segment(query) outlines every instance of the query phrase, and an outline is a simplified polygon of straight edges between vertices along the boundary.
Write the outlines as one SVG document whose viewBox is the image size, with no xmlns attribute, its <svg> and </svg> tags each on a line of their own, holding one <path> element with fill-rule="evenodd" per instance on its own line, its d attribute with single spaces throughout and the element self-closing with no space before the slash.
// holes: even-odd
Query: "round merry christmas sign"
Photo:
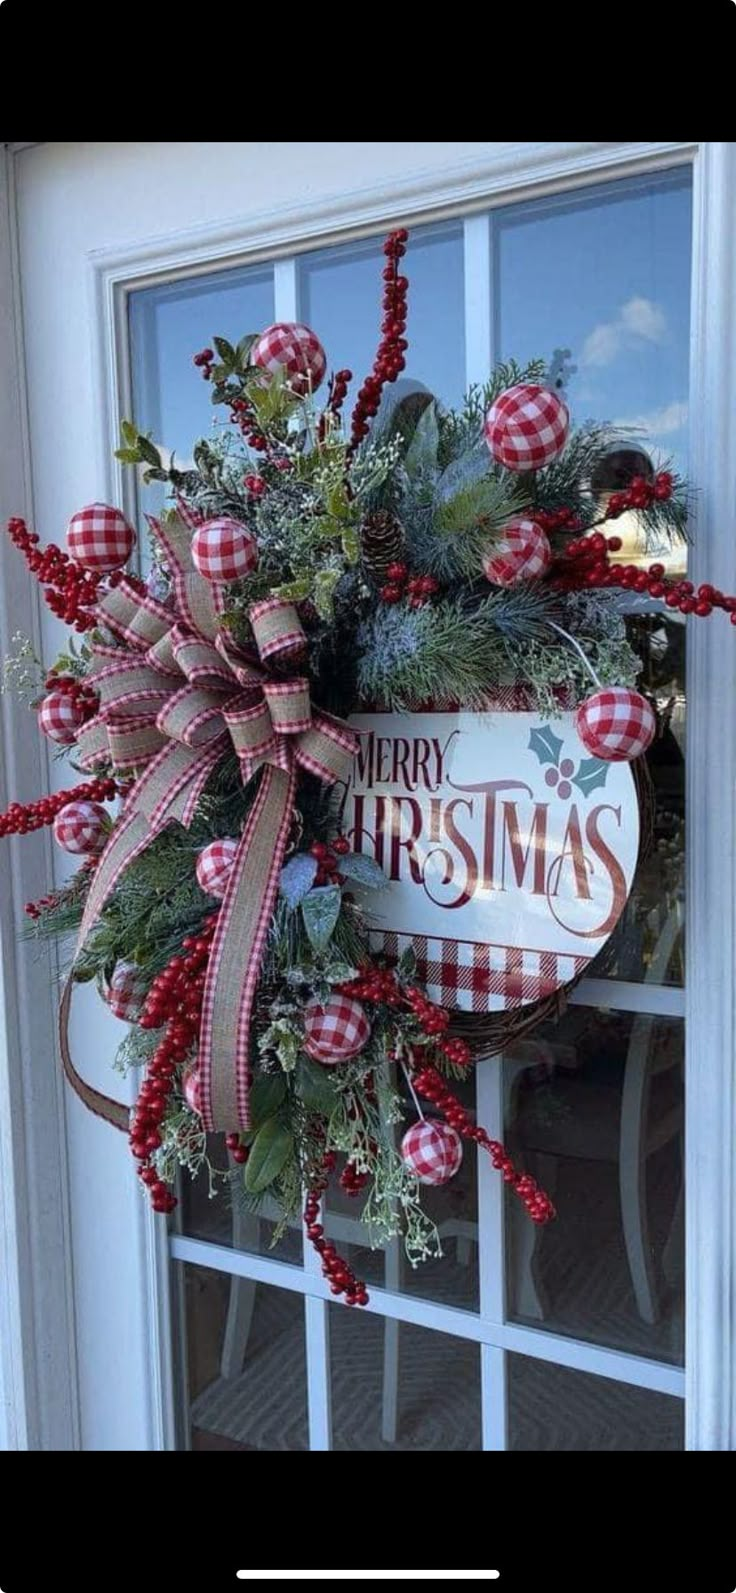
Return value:
<svg viewBox="0 0 736 1593">
<path fill-rule="evenodd" d="M 384 870 L 390 883 L 378 898 L 366 896 L 375 948 L 395 957 L 411 947 L 430 998 L 446 1006 L 481 1012 L 515 1008 L 541 1000 L 580 974 L 610 936 L 631 890 L 639 847 L 639 802 L 629 764 L 591 758 L 577 733 L 571 712 L 547 721 L 538 712 L 369 713 L 352 717 L 360 741 L 345 802 L 344 827 L 356 852 L 372 857 Z"/>
</svg>

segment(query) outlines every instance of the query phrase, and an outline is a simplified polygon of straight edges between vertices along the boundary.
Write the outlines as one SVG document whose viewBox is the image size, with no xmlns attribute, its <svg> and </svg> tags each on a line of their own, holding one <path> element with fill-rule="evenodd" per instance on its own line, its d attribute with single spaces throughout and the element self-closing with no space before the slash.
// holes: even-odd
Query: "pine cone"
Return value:
<svg viewBox="0 0 736 1593">
<path fill-rule="evenodd" d="M 387 510 L 377 510 L 366 517 L 361 528 L 361 552 L 363 564 L 374 579 L 379 583 L 384 581 L 390 565 L 401 560 L 404 548 L 404 536 L 402 524 L 393 513 Z"/>
</svg>

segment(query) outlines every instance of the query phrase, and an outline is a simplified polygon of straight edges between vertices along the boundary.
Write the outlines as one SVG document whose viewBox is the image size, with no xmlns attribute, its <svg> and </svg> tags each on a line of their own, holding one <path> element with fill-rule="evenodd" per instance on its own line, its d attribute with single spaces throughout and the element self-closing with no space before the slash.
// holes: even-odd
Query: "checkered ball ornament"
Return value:
<svg viewBox="0 0 736 1593">
<path fill-rule="evenodd" d="M 532 383 L 518 383 L 501 393 L 488 410 L 485 422 L 485 439 L 493 458 L 506 469 L 516 472 L 526 472 L 540 469 L 554 459 L 564 447 L 568 435 L 570 419 L 566 404 L 558 394 L 545 387 Z"/>
<path fill-rule="evenodd" d="M 199 573 L 207 580 L 214 583 L 225 583 L 243 578 L 255 569 L 258 558 L 256 539 L 240 522 L 228 517 L 219 517 L 205 522 L 194 531 L 191 547 L 192 559 Z"/>
<path fill-rule="evenodd" d="M 461 1139 L 456 1130 L 448 1124 L 438 1120 L 423 1119 L 412 1125 L 403 1136 L 401 1143 L 401 1156 L 404 1164 L 410 1168 L 420 1183 L 427 1185 L 442 1185 L 449 1181 L 458 1171 L 462 1161 L 463 1151 Z"/>
<path fill-rule="evenodd" d="M 274 374 L 283 368 L 289 386 L 294 393 L 300 396 L 316 391 L 324 377 L 327 363 L 324 349 L 314 332 L 304 324 L 279 322 L 268 327 L 257 339 L 250 351 L 251 362 Z"/>
<path fill-rule="evenodd" d="M 653 740 L 656 729 L 655 715 L 649 703 L 641 694 L 625 687 L 605 687 L 583 702 L 577 710 L 575 722 L 578 734 L 587 751 L 597 758 L 607 761 L 629 761 L 644 753 Z"/>
<path fill-rule="evenodd" d="M 195 1067 L 191 1067 L 184 1074 L 182 1080 L 182 1091 L 187 1104 L 194 1113 L 201 1116 L 202 1112 L 201 1082 L 199 1072 Z"/>
<path fill-rule="evenodd" d="M 38 712 L 38 724 L 42 732 L 47 738 L 60 745 L 70 745 L 74 743 L 78 731 L 84 721 L 83 713 L 68 693 L 53 689 L 41 702 Z"/>
<path fill-rule="evenodd" d="M 136 542 L 136 533 L 120 510 L 108 505 L 97 502 L 83 508 L 72 516 L 67 531 L 67 546 L 69 554 L 86 569 L 99 574 L 111 572 L 124 566 L 130 557 Z"/>
<path fill-rule="evenodd" d="M 220 899 L 224 897 L 230 874 L 238 849 L 238 842 L 231 838 L 223 838 L 210 843 L 198 854 L 196 866 L 196 877 L 201 889 L 206 893 Z"/>
<path fill-rule="evenodd" d="M 110 828 L 109 814 L 100 803 L 92 801 L 69 802 L 57 815 L 53 826 L 54 838 L 60 846 L 71 854 L 80 855 L 84 854 L 93 855 L 99 853 L 105 846 Z"/>
<path fill-rule="evenodd" d="M 146 993 L 146 982 L 139 967 L 134 963 L 127 961 L 120 961 L 116 965 L 109 983 L 106 998 L 107 1004 L 115 1017 L 130 1023 L 135 1022 L 142 1010 Z"/>
<path fill-rule="evenodd" d="M 483 560 L 483 567 L 488 580 L 494 584 L 508 586 L 519 582 L 541 577 L 549 567 L 552 559 L 551 547 L 545 532 L 532 518 L 518 517 L 504 525 L 499 541 Z"/>
<path fill-rule="evenodd" d="M 315 1000 L 308 1003 L 304 1010 L 305 1049 L 312 1058 L 325 1065 L 334 1065 L 352 1058 L 362 1050 L 370 1036 L 370 1025 L 363 1007 L 356 999 L 336 994 L 325 1005 Z"/>
</svg>

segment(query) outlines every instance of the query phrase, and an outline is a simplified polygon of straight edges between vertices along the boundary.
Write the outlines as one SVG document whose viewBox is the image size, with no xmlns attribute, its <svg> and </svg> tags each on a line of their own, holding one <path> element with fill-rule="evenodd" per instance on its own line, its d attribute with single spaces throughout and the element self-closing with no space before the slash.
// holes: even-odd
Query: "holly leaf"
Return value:
<svg viewBox="0 0 736 1593">
<path fill-rule="evenodd" d="M 326 1117 L 330 1117 L 338 1098 L 336 1088 L 327 1070 L 303 1053 L 299 1059 L 294 1077 L 296 1090 L 305 1107 Z"/>
<path fill-rule="evenodd" d="M 301 901 L 301 910 L 307 935 L 314 950 L 320 953 L 327 948 L 339 916 L 341 904 L 341 892 L 339 886 L 329 886 L 312 889 Z"/>
<path fill-rule="evenodd" d="M 216 336 L 213 340 L 220 359 L 227 369 L 231 369 L 235 367 L 237 363 L 237 356 L 236 351 L 226 338 Z"/>
<path fill-rule="evenodd" d="M 292 912 L 312 888 L 318 866 L 317 859 L 306 853 L 300 853 L 289 860 L 281 872 L 279 889 Z"/>
<path fill-rule="evenodd" d="M 385 886 L 388 882 L 386 875 L 380 865 L 372 859 L 364 855 L 352 853 L 339 858 L 339 871 L 358 884 L 368 888 L 379 889 Z"/>
<path fill-rule="evenodd" d="M 582 759 L 579 768 L 573 778 L 573 782 L 584 795 L 589 795 L 592 791 L 605 786 L 609 767 L 606 761 L 594 758 Z"/>
<path fill-rule="evenodd" d="M 563 745 L 563 741 L 555 735 L 550 726 L 545 724 L 534 728 L 530 731 L 529 749 L 537 755 L 539 762 L 543 765 L 548 763 L 558 767 Z"/>
<path fill-rule="evenodd" d="M 276 1074 L 262 1074 L 255 1079 L 250 1091 L 250 1108 L 253 1128 L 258 1129 L 275 1114 L 285 1097 L 286 1087 L 283 1076 Z"/>
<path fill-rule="evenodd" d="M 244 1181 L 246 1189 L 253 1194 L 259 1193 L 268 1187 L 275 1180 L 293 1151 L 293 1141 L 289 1129 L 272 1116 L 259 1129 L 252 1144 L 248 1161 L 245 1166 Z"/>
</svg>

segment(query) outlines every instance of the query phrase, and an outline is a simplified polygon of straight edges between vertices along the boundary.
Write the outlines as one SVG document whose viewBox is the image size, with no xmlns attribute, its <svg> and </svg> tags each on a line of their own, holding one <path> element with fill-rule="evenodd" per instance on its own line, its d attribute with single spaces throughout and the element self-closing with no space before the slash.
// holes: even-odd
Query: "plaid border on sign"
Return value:
<svg viewBox="0 0 736 1593">
<path fill-rule="evenodd" d="M 372 948 L 391 958 L 398 958 L 409 948 L 415 953 L 417 980 L 426 986 L 429 999 L 440 1005 L 473 1012 L 502 1011 L 529 1005 L 547 997 L 582 973 L 591 958 L 532 949 L 452 940 L 409 933 L 372 931 L 370 937 Z"/>
</svg>

